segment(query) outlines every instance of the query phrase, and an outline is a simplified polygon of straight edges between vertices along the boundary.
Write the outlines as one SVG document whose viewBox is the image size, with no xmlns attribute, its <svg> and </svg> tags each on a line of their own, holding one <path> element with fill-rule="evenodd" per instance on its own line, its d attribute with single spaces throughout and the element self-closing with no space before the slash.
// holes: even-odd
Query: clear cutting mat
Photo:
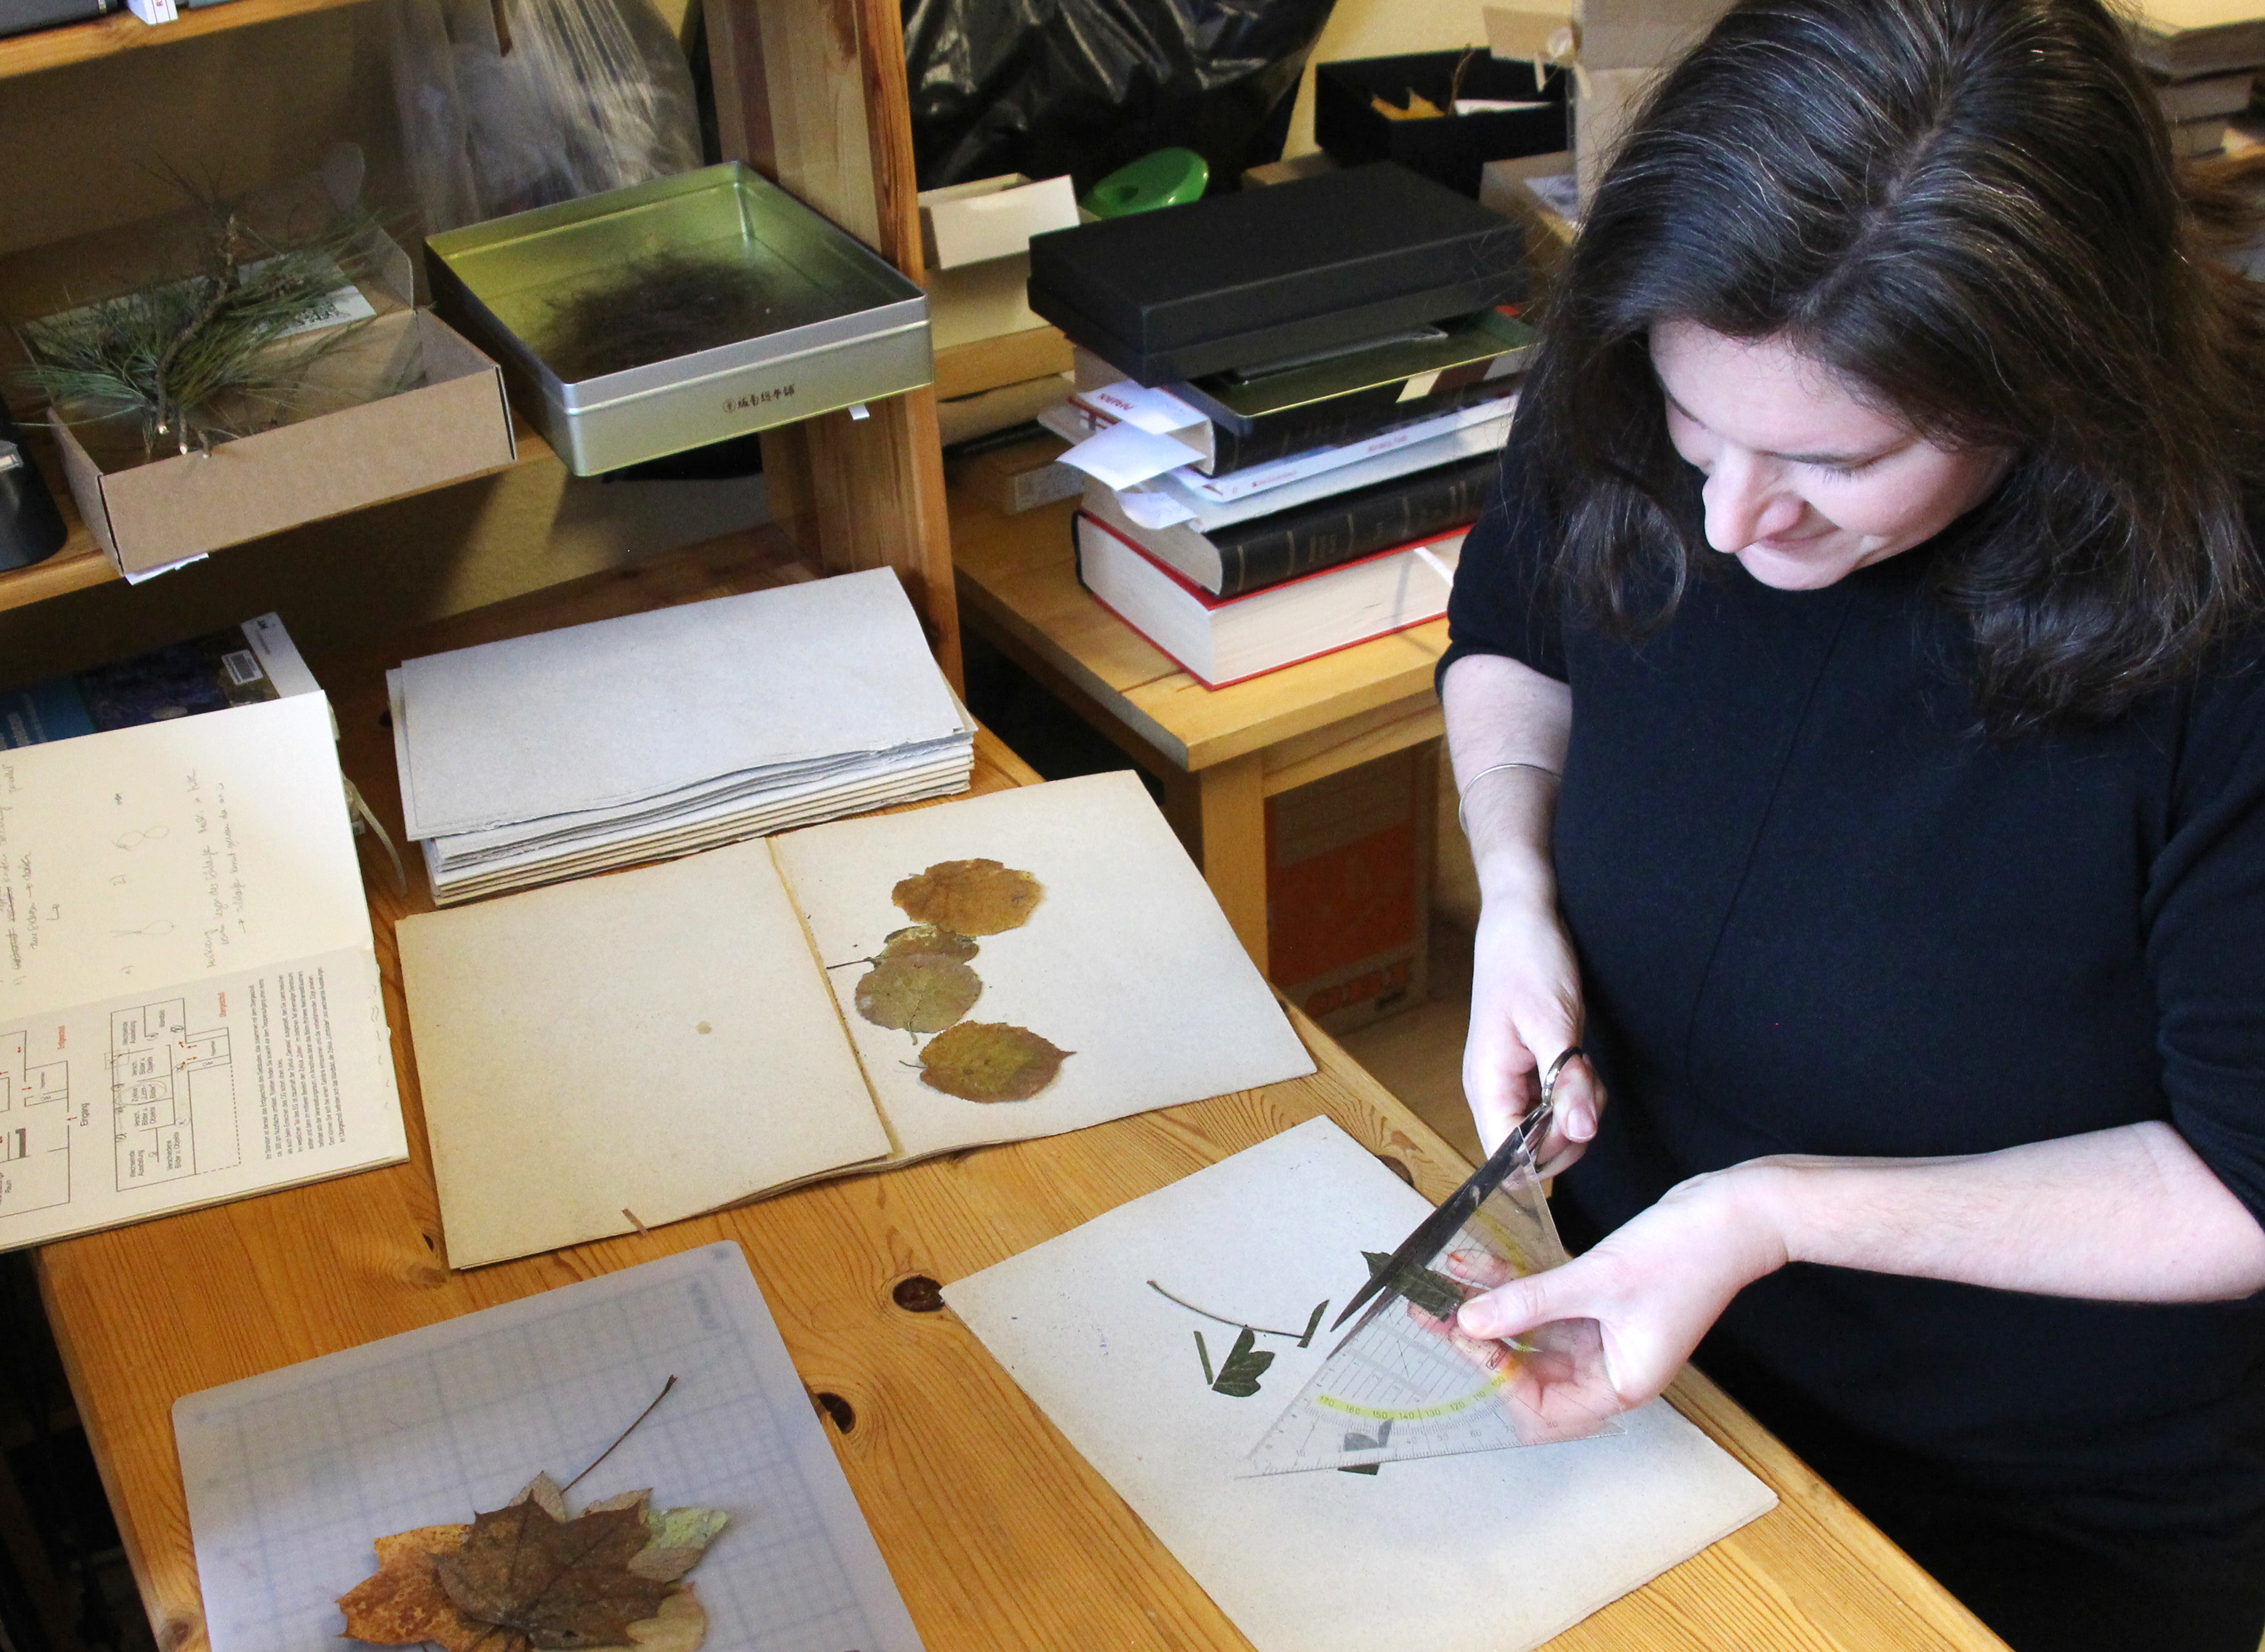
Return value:
<svg viewBox="0 0 2265 1652">
<path fill-rule="evenodd" d="M 342 1643 L 337 1599 L 376 1568 L 374 1538 L 499 1507 L 540 1470 L 563 1480 L 581 1471 L 675 1375 L 677 1389 L 575 1493 L 576 1503 L 649 1486 L 658 1504 L 723 1508 L 732 1520 L 690 1577 L 710 1617 L 709 1648 L 782 1652 L 919 1652 L 921 1643 L 738 1245 L 719 1243 L 180 1399 L 173 1413 L 212 1652 L 295 1652 Z"/>
</svg>

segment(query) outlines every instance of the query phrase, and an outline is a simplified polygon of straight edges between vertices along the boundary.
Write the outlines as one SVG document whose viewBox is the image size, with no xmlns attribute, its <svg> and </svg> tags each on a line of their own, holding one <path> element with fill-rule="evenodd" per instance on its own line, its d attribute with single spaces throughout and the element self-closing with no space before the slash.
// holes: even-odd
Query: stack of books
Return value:
<svg viewBox="0 0 2265 1652">
<path fill-rule="evenodd" d="M 1072 398 L 1039 421 L 1074 446 L 1061 459 L 1087 478 L 1075 530 L 1081 578 L 1096 597 L 1208 686 L 1223 685 L 1435 618 L 1445 610 L 1460 536 L 1482 506 L 1510 428 L 1517 380 L 1533 336 L 1515 313 L 1526 279 L 1521 231 L 1468 200 L 1389 163 L 1336 172 L 1033 239 L 1032 306 L 1060 324 L 1077 346 Z"/>
<path fill-rule="evenodd" d="M 704 848 L 863 811 L 965 790 L 972 766 L 972 724 L 936 665 L 910 604 L 892 571 L 876 570 L 627 616 L 410 660 L 388 676 L 397 757 L 409 835 L 421 841 L 436 902 L 441 905 Z"/>
<path fill-rule="evenodd" d="M 2171 127 L 2174 151 L 2182 158 L 2213 154 L 2226 146 L 2229 122 L 2249 107 L 2258 69 L 2265 66 L 2265 0 L 2145 0 L 2127 21 L 2140 58 L 2157 78 L 2159 93 Z"/>
</svg>

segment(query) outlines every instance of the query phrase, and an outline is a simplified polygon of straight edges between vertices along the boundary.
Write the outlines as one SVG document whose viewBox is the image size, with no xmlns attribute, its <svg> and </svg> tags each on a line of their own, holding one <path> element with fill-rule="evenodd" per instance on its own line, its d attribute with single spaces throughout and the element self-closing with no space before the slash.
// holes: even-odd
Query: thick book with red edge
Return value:
<svg viewBox="0 0 2265 1652">
<path fill-rule="evenodd" d="M 1073 520 L 1080 580 L 1096 599 L 1209 688 L 1220 688 L 1427 622 L 1444 614 L 1467 524 L 1234 598 L 1213 597 L 1107 522 L 1081 510 Z"/>
</svg>

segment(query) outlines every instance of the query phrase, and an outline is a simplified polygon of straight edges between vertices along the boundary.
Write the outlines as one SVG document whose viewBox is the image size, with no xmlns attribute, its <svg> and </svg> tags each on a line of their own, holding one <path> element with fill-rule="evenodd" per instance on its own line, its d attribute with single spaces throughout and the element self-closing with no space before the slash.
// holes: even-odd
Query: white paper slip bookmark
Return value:
<svg viewBox="0 0 2265 1652">
<path fill-rule="evenodd" d="M 1073 1444 L 1116 1488 L 1261 1652 L 1526 1652 L 1771 1509 L 1768 1489 L 1663 1401 L 1625 1415 L 1621 1436 L 1394 1463 L 1368 1470 L 1248 1476 L 1246 1454 L 1329 1354 L 1315 1328 L 1366 1280 L 1365 1250 L 1390 1252 L 1429 1209 L 1424 1200 L 1331 1122 L 1317 1118 L 945 1289 L 945 1299 Z"/>
<path fill-rule="evenodd" d="M 674 1376 L 677 1386 L 575 1492 L 576 1506 L 627 1489 L 651 1488 L 655 1506 L 720 1509 L 730 1520 L 687 1579 L 708 1619 L 707 1646 L 739 1652 L 920 1652 L 921 1642 L 738 1245 L 725 1242 L 589 1280 L 181 1399 L 173 1412 L 211 1652 L 296 1652 L 339 1645 L 344 1616 L 334 1602 L 377 1569 L 373 1539 L 500 1508 L 539 1471 L 564 1482 L 595 1458 Z"/>
<path fill-rule="evenodd" d="M 1060 456 L 1060 462 L 1082 470 L 1112 488 L 1125 489 L 1188 464 L 1197 456 L 1194 449 L 1170 436 L 1148 431 L 1128 421 L 1117 424 L 1076 445 Z"/>
</svg>

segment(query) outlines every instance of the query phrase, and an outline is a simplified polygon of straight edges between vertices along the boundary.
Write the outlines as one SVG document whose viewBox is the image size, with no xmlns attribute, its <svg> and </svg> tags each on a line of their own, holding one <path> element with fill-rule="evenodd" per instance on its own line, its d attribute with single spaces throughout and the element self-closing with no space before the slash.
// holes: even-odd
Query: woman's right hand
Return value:
<svg viewBox="0 0 2265 1652">
<path fill-rule="evenodd" d="M 1463 1064 L 1464 1087 L 1483 1146 L 1490 1153 L 1540 1098 L 1540 1077 L 1562 1052 L 1580 1042 L 1583 1017 L 1579 977 L 1573 950 L 1553 904 L 1497 896 L 1485 902 L 1475 942 L 1471 1014 Z M 1540 1174 L 1552 1176 L 1576 1162 L 1595 1134 L 1605 1096 L 1588 1061 L 1578 1058 L 1567 1064 L 1556 1084 L 1553 1123 L 1535 1153 Z"/>
</svg>

